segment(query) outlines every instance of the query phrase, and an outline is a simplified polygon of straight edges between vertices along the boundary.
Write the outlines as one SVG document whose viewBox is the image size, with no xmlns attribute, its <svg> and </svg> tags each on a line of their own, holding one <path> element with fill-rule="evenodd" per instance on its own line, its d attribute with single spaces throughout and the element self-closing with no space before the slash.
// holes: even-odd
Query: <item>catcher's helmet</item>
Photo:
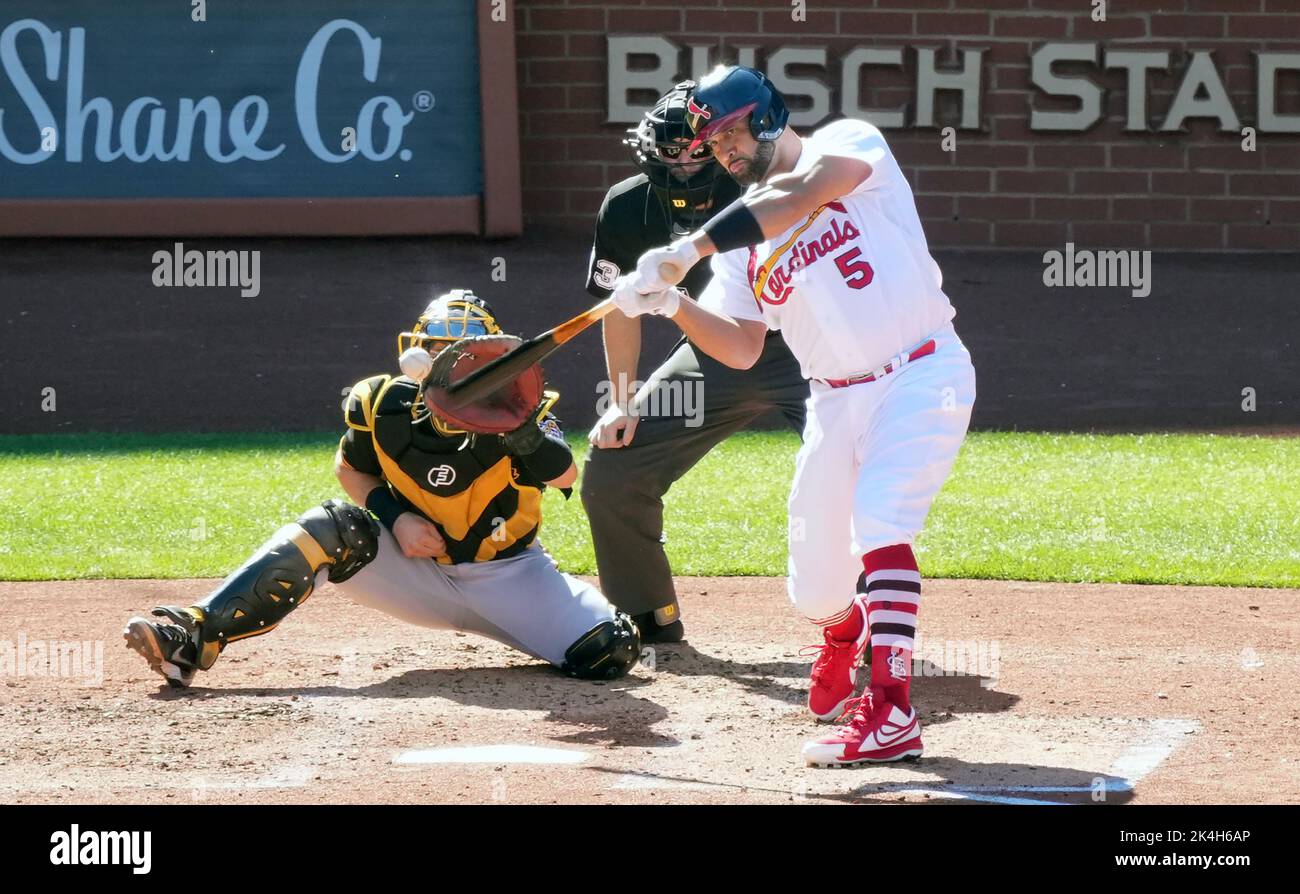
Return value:
<svg viewBox="0 0 1300 894">
<path fill-rule="evenodd" d="M 632 148 L 636 164 L 646 176 L 670 216 L 670 222 L 687 231 L 693 229 L 708 216 L 716 187 L 726 173 L 716 163 L 707 149 L 691 143 L 693 132 L 687 121 L 689 101 L 696 86 L 695 81 L 687 80 L 677 84 L 657 101 L 654 107 L 646 112 L 637 126 L 629 129 L 624 144 Z M 685 168 L 691 165 L 701 165 L 689 175 Z"/>
<path fill-rule="evenodd" d="M 429 303 L 411 330 L 398 334 L 398 355 L 414 346 L 424 347 L 430 354 L 436 354 L 444 347 L 464 337 L 498 334 L 502 331 L 489 305 L 469 289 L 455 289 L 438 296 Z"/>
<path fill-rule="evenodd" d="M 738 122 L 747 119 L 752 137 L 762 142 L 776 141 L 787 126 L 789 113 L 783 97 L 767 77 L 755 69 L 738 66 L 718 66 L 699 82 L 688 103 L 687 122 L 694 135 L 690 146 L 693 150 L 715 134 L 729 129 Z"/>
</svg>

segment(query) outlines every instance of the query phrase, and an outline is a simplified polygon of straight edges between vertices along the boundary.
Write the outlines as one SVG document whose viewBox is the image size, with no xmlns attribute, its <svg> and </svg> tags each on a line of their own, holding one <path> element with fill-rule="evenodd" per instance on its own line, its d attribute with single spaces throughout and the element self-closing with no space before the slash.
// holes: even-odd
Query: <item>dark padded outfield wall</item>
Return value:
<svg viewBox="0 0 1300 894">
<path fill-rule="evenodd" d="M 470 287 L 491 302 L 507 330 L 530 337 L 591 305 L 584 284 L 591 241 L 583 236 L 534 232 L 518 240 L 402 239 L 185 240 L 186 249 L 260 250 L 263 292 L 256 298 L 241 298 L 238 289 L 159 289 L 152 284 L 152 252 L 171 249 L 172 240 L 0 240 L 0 378 L 6 393 L 0 433 L 115 431 L 222 431 L 334 429 L 341 424 L 340 390 L 367 375 L 397 370 L 395 332 L 410 325 L 428 297 L 443 288 Z M 1136 299 L 1123 289 L 1051 289 L 1042 285 L 1042 252 L 937 252 L 960 332 L 980 365 L 974 424 L 977 428 L 1135 431 L 1181 429 L 1300 430 L 1300 301 L 1300 267 L 1291 255 L 1159 253 L 1150 296 Z M 604 368 L 600 332 L 586 332 L 542 364 L 549 379 L 563 394 L 559 413 L 569 430 L 583 431 L 595 420 Z M 657 364 L 677 336 L 676 326 L 656 318 L 645 325 L 644 356 Z M 43 411 L 43 388 L 57 388 L 58 412 Z M 1249 386 L 1258 398 L 1255 412 L 1242 412 L 1243 389 Z M 494 257 L 507 260 L 505 282 L 493 281 Z"/>
</svg>

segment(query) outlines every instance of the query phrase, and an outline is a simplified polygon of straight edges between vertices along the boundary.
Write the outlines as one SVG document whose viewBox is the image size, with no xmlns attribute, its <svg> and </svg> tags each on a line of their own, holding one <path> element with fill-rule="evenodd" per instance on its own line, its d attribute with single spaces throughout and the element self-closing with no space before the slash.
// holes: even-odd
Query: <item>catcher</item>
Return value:
<svg viewBox="0 0 1300 894">
<path fill-rule="evenodd" d="M 161 606 L 152 612 L 161 622 L 135 616 L 127 624 L 123 637 L 172 687 L 189 687 L 197 670 L 209 670 L 230 642 L 269 632 L 310 595 L 325 576 L 352 600 L 417 625 L 477 633 L 544 660 L 575 678 L 610 679 L 624 674 L 640 657 L 640 635 L 634 623 L 593 587 L 560 571 L 537 542 L 544 487 L 570 488 L 578 473 L 551 409 L 559 395 L 543 389 L 541 371 L 536 365 L 482 402 L 452 412 L 437 405 L 444 386 L 518 345 L 519 339 L 503 334 L 487 304 L 467 290 L 454 290 L 431 301 L 412 331 L 397 336 L 405 376 L 376 375 L 353 387 L 343 410 L 347 427 L 334 460 L 334 472 L 353 503 L 330 499 L 279 530 L 244 564 L 201 601 L 189 607 Z"/>
</svg>

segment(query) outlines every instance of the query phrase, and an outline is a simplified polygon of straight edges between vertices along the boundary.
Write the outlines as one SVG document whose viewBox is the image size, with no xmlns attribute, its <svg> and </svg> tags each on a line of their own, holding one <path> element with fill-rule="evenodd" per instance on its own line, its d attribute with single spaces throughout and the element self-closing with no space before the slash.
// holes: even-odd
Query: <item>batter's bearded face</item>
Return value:
<svg viewBox="0 0 1300 894">
<path fill-rule="evenodd" d="M 718 162 L 739 184 L 747 186 L 761 181 L 770 166 L 775 149 L 774 143 L 757 141 L 752 135 L 747 124 L 742 122 L 716 135 L 705 142 Z"/>
</svg>

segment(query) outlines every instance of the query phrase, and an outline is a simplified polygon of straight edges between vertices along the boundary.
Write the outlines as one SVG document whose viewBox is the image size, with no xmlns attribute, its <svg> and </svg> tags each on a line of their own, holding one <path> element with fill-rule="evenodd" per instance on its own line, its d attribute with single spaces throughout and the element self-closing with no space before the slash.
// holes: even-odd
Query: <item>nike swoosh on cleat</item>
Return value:
<svg viewBox="0 0 1300 894">
<path fill-rule="evenodd" d="M 873 734 L 876 743 L 883 747 L 897 743 L 915 732 L 916 724 L 915 718 L 913 721 L 906 726 L 898 729 L 897 732 L 887 736 L 880 730 L 876 730 Z"/>
</svg>

